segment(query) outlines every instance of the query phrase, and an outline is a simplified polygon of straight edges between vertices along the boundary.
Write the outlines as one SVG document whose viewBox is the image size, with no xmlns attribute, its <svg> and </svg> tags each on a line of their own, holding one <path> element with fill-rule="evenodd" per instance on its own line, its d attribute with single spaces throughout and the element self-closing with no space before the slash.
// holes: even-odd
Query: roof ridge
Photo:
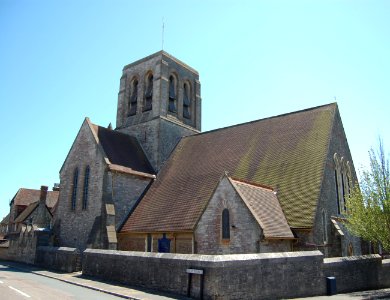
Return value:
<svg viewBox="0 0 390 300">
<path fill-rule="evenodd" d="M 272 187 L 262 184 L 253 182 L 246 180 L 240 179 L 233 177 L 228 177 L 232 180 L 238 182 L 243 183 L 257 187 L 258 187 L 269 190 L 274 191 L 276 190 Z"/>
<path fill-rule="evenodd" d="M 337 102 L 333 102 L 331 103 L 330 103 L 313 107 L 295 111 L 264 118 L 250 121 L 232 125 L 230 125 L 223 127 L 214 129 L 197 134 L 189 136 L 182 137 L 182 139 L 186 139 L 194 137 L 201 135 L 204 135 L 232 128 L 246 125 L 264 121 L 281 117 L 283 117 L 296 114 L 305 112 L 315 110 L 329 106 L 337 106 Z"/>
</svg>

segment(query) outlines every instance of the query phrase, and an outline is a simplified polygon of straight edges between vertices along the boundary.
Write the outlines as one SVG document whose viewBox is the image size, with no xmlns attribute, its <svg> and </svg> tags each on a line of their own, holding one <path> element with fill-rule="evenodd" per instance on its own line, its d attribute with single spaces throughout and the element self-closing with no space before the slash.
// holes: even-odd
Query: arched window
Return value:
<svg viewBox="0 0 390 300">
<path fill-rule="evenodd" d="M 72 190 L 71 205 L 71 209 L 74 210 L 75 210 L 76 206 L 77 188 L 78 180 L 78 175 L 79 171 L 77 167 L 76 167 L 74 171 L 73 178 L 73 186 Z"/>
<path fill-rule="evenodd" d="M 152 109 L 153 88 L 153 75 L 151 74 L 149 74 L 146 79 L 145 86 L 145 100 L 144 104 L 143 111 L 148 111 Z"/>
<path fill-rule="evenodd" d="M 85 170 L 84 182 L 83 195 L 82 209 L 85 210 L 87 208 L 88 194 L 89 180 L 90 168 L 88 165 Z"/>
<path fill-rule="evenodd" d="M 341 187 L 342 185 L 342 179 L 340 162 L 339 157 L 337 153 L 335 153 L 333 159 L 334 157 L 335 169 L 335 182 L 336 194 L 337 206 L 338 214 L 340 214 L 343 212 L 344 208 L 344 202 L 343 200 Z"/>
<path fill-rule="evenodd" d="M 138 80 L 136 79 L 134 79 L 131 84 L 130 98 L 129 101 L 129 107 L 128 111 L 129 111 L 128 115 L 131 116 L 136 114 L 137 110 L 138 92 Z"/>
<path fill-rule="evenodd" d="M 323 239 L 324 245 L 327 241 L 327 230 L 326 213 L 324 209 L 322 211 L 322 218 L 323 234 Z"/>
<path fill-rule="evenodd" d="M 229 215 L 229 211 L 226 207 L 222 212 L 222 239 L 230 239 L 230 224 Z"/>
<path fill-rule="evenodd" d="M 188 82 L 186 82 L 185 84 L 184 82 L 183 99 L 183 117 L 189 119 L 191 118 L 191 96 L 190 86 Z"/>
<path fill-rule="evenodd" d="M 169 78 L 169 96 L 168 111 L 171 112 L 175 112 L 177 111 L 176 106 L 177 93 L 176 92 L 176 80 L 174 76 L 172 74 Z"/>
</svg>

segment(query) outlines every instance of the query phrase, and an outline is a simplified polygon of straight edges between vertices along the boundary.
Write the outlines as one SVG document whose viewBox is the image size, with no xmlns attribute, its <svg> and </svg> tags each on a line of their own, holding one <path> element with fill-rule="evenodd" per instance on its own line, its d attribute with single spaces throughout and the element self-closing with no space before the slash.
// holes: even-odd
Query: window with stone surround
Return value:
<svg viewBox="0 0 390 300">
<path fill-rule="evenodd" d="M 230 239 L 230 220 L 229 211 L 226 207 L 222 212 L 222 239 L 226 240 Z"/>
<path fill-rule="evenodd" d="M 336 193 L 338 209 L 338 214 L 342 214 L 346 212 L 346 201 L 349 196 L 351 187 L 351 171 L 350 162 L 345 160 L 344 156 L 340 158 L 338 154 L 335 152 L 334 157 L 335 169 L 335 181 Z"/>
<path fill-rule="evenodd" d="M 187 119 L 190 119 L 191 117 L 191 88 L 189 82 L 185 82 L 183 88 L 183 117 Z"/>
<path fill-rule="evenodd" d="M 176 113 L 177 111 L 176 105 L 177 101 L 177 81 L 175 76 L 173 75 L 172 74 L 169 78 L 169 92 L 168 99 L 169 97 L 168 110 L 169 112 Z"/>
<path fill-rule="evenodd" d="M 76 167 L 73 174 L 73 184 L 72 188 L 71 205 L 71 209 L 74 210 L 76 209 L 76 204 L 77 192 L 78 176 L 79 172 L 78 167 Z"/>
<path fill-rule="evenodd" d="M 153 90 L 153 75 L 154 74 L 150 73 L 146 76 L 145 85 L 145 93 L 144 102 L 143 111 L 147 111 L 152 110 L 152 106 Z"/>
<path fill-rule="evenodd" d="M 83 196 L 82 208 L 84 211 L 87 207 L 88 199 L 88 197 L 89 181 L 90 169 L 89 164 L 87 167 L 86 165 L 84 179 Z"/>
<path fill-rule="evenodd" d="M 137 112 L 138 92 L 138 81 L 135 77 L 135 79 L 133 79 L 130 85 L 130 95 L 128 107 L 128 116 L 131 116 L 136 114 Z"/>
</svg>

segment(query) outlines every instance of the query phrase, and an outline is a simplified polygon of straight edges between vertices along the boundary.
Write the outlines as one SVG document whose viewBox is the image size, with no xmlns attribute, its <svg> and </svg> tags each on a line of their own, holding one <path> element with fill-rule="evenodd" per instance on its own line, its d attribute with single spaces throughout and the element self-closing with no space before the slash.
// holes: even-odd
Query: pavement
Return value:
<svg viewBox="0 0 390 300">
<path fill-rule="evenodd" d="M 2 261 L 2 264 L 11 266 L 22 271 L 34 273 L 34 274 L 62 281 L 71 284 L 94 290 L 112 295 L 126 299 L 141 300 L 156 300 L 179 299 L 188 300 L 189 298 L 155 291 L 146 289 L 135 288 L 123 285 L 113 282 L 102 281 L 95 278 L 84 276 L 81 272 L 67 273 L 45 270 L 34 266 L 16 262 Z M 390 288 L 385 289 L 364 291 L 328 296 L 321 296 L 301 298 L 294 298 L 297 299 L 327 299 L 331 300 L 356 299 L 390 299 Z"/>
<path fill-rule="evenodd" d="M 101 281 L 95 278 L 84 276 L 81 272 L 65 273 L 49 270 L 42 269 L 31 265 L 15 262 L 5 261 L 1 261 L 2 265 L 7 265 L 25 272 L 30 272 L 42 276 L 62 281 L 71 284 L 94 290 L 115 296 L 126 299 L 139 300 L 157 300 L 180 299 L 186 300 L 190 298 L 173 295 L 152 290 L 138 288 L 134 288 L 113 282 Z"/>
</svg>

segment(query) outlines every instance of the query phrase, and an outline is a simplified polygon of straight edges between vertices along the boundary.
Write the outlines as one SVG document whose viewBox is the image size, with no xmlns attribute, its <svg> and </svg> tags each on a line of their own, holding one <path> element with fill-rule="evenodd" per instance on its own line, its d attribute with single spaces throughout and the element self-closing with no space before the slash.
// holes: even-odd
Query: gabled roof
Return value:
<svg viewBox="0 0 390 300">
<path fill-rule="evenodd" d="M 240 181 L 229 178 L 230 182 L 246 205 L 260 226 L 263 230 L 264 238 L 269 239 L 275 238 L 282 239 L 293 239 L 294 235 L 291 231 L 280 205 L 275 190 L 263 186 L 255 185 L 254 184 Z"/>
<path fill-rule="evenodd" d="M 155 173 L 145 154 L 136 138 L 120 132 L 102 127 L 91 123 L 91 126 L 97 138 L 97 142 L 101 145 L 109 161 L 109 164 L 115 165 L 127 168 L 128 171 L 134 170 L 136 172 L 148 174 L 153 174 Z M 127 169 L 120 169 L 124 172 Z"/>
<path fill-rule="evenodd" d="M 22 213 L 16 218 L 14 222 L 17 223 L 19 223 L 25 221 L 38 206 L 39 204 L 39 202 L 35 202 L 30 204 L 29 204 L 26 209 L 24 209 Z"/>
<path fill-rule="evenodd" d="M 14 205 L 21 206 L 27 206 L 32 203 L 39 201 L 41 191 L 39 190 L 32 189 L 20 188 L 13 198 L 12 201 Z M 56 203 L 57 203 L 59 195 L 59 191 L 48 191 L 47 193 L 46 204 L 49 208 L 53 208 Z"/>
<path fill-rule="evenodd" d="M 0 223 L 0 224 L 5 225 L 9 223 L 10 214 L 8 213 L 6 217 L 4 217 Z"/>
<path fill-rule="evenodd" d="M 338 104 L 331 104 L 238 125 L 183 138 L 165 165 L 161 170 L 157 179 L 122 228 L 122 232 L 177 231 L 192 231 L 205 208 L 222 173 L 227 171 L 232 178 L 273 187 L 278 192 L 278 198 L 290 227 L 295 228 L 312 228 L 323 176 L 332 128 Z"/>
<path fill-rule="evenodd" d="M 136 138 L 123 133 L 96 125 L 90 122 L 89 118 L 86 117 L 79 131 L 78 136 L 83 127 L 86 126 L 90 129 L 91 134 L 103 156 L 105 162 L 110 170 L 116 172 L 125 173 L 148 178 L 155 178 L 155 172 L 143 150 Z M 61 173 L 76 142 L 77 136 L 61 168 L 60 173 Z"/>
</svg>

